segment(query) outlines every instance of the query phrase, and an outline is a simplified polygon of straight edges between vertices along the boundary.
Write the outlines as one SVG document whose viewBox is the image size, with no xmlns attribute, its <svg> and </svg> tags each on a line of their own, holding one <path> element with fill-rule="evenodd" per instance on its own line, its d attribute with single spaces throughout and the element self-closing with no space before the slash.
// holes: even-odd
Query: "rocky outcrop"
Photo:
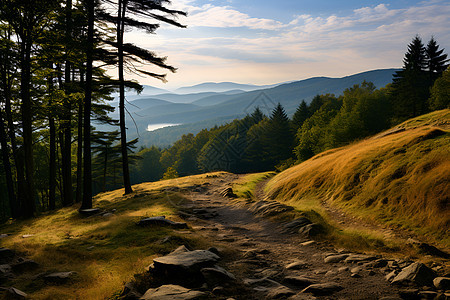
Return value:
<svg viewBox="0 0 450 300">
<path fill-rule="evenodd" d="M 294 208 L 290 206 L 285 205 L 275 201 L 259 201 L 257 202 L 252 204 L 249 209 L 255 214 L 258 215 L 265 217 L 272 216 L 289 211 L 292 211 Z"/>
<path fill-rule="evenodd" d="M 334 282 L 330 282 L 326 283 L 314 284 L 310 285 L 303 290 L 302 289 L 302 293 L 311 293 L 314 295 L 329 295 L 335 292 L 339 291 L 343 289 L 340 285 Z"/>
<path fill-rule="evenodd" d="M 403 285 L 414 284 L 422 286 L 433 286 L 433 281 L 437 276 L 435 272 L 423 264 L 421 263 L 413 263 L 406 267 L 393 279 L 392 284 L 398 284 Z"/>
</svg>

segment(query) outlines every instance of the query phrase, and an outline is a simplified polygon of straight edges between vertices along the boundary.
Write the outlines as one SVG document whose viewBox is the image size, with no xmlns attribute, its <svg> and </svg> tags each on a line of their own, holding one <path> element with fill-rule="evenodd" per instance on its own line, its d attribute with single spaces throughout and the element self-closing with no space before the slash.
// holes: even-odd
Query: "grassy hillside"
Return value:
<svg viewBox="0 0 450 300">
<path fill-rule="evenodd" d="M 412 231 L 445 247 L 450 247 L 450 238 L 448 234 L 450 225 L 450 109 L 438 111 L 409 120 L 390 130 L 373 137 L 348 146 L 324 152 L 275 176 L 268 184 L 267 191 L 271 198 L 288 202 L 300 209 L 315 209 L 327 216 L 326 210 L 320 205 L 324 202 L 349 214 L 366 220 Z"/>
<path fill-rule="evenodd" d="M 41 266 L 37 269 L 18 275 L 8 284 L 26 292 L 33 299 L 108 299 L 121 290 L 124 284 L 133 278 L 134 274 L 141 272 L 150 264 L 155 256 L 173 250 L 180 244 L 186 244 L 196 248 L 207 248 L 207 244 L 189 229 L 178 230 L 162 227 L 139 227 L 135 223 L 144 217 L 164 215 L 170 220 L 181 221 L 176 215 L 177 206 L 185 200 L 175 192 L 165 192 L 164 188 L 174 186 L 182 188 L 205 182 L 206 174 L 177 179 L 141 184 L 133 186 L 135 193 L 123 197 L 123 189 L 108 192 L 97 195 L 94 200 L 94 206 L 110 212 L 114 211 L 113 215 L 106 217 L 100 215 L 86 218 L 81 216 L 77 211 L 78 206 L 69 207 L 50 212 L 31 220 L 14 222 L 0 226 L 0 233 L 9 233 L 7 237 L 0 239 L 1 247 L 14 249 L 20 256 L 34 260 Z M 36 275 L 46 272 L 62 272 L 75 270 L 77 274 L 68 284 L 60 285 L 47 284 Z M 161 238 L 172 236 L 169 242 L 162 243 Z M 24 239 L 23 235 L 32 235 Z"/>
</svg>

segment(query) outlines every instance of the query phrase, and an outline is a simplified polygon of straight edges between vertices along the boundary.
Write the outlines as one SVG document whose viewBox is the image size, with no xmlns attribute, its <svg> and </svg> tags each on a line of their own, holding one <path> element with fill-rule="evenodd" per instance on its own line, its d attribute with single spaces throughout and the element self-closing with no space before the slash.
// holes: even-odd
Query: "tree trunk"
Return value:
<svg viewBox="0 0 450 300">
<path fill-rule="evenodd" d="M 77 145 L 77 176 L 76 183 L 77 181 L 76 190 L 76 202 L 79 203 L 82 201 L 82 182 L 83 178 L 82 176 L 83 160 L 82 162 L 83 154 L 82 156 L 83 150 L 83 103 L 81 102 L 79 103 L 78 112 L 78 126 L 77 130 L 78 134 Z M 81 80 L 82 84 L 85 80 Z"/>
<path fill-rule="evenodd" d="M 7 138 L 5 130 L 4 121 L 1 109 L 0 110 L 0 143 L 2 151 L 2 156 L 4 168 L 5 172 L 6 182 L 8 193 L 9 204 L 12 218 L 16 218 L 19 217 L 19 207 L 15 196 L 13 180 L 10 160 L 9 157 L 9 148 L 7 144 Z"/>
<path fill-rule="evenodd" d="M 21 45 L 21 88 L 22 110 L 23 145 L 24 151 L 25 175 L 26 179 L 23 208 L 23 216 L 26 218 L 30 218 L 34 216 L 35 208 L 35 198 L 34 175 L 33 146 L 32 127 L 32 107 L 30 90 L 31 80 L 31 42 L 26 33 L 22 38 Z"/>
<path fill-rule="evenodd" d="M 49 116 L 49 161 L 49 187 L 48 202 L 48 206 L 50 210 L 54 210 L 56 206 L 56 167 L 57 169 L 56 160 L 56 135 L 55 120 L 53 114 L 54 110 L 52 106 L 53 104 L 52 100 L 49 104 L 50 109 Z M 49 76 L 48 79 L 47 87 L 50 94 L 52 93 L 53 89 L 53 80 L 52 76 Z M 53 68 L 53 64 L 51 62 L 50 68 Z"/>
<path fill-rule="evenodd" d="M 86 77 L 85 92 L 84 115 L 84 168 L 83 172 L 84 176 L 83 181 L 83 197 L 81 209 L 85 209 L 92 208 L 92 177 L 91 154 L 91 136 L 90 119 L 91 111 L 93 66 L 94 29 L 94 0 L 88 0 L 87 3 L 88 20 L 87 43 L 86 56 L 87 60 Z"/>
<path fill-rule="evenodd" d="M 127 146 L 126 135 L 125 112 L 125 100 L 124 77 L 124 58 L 123 47 L 124 25 L 124 20 L 126 8 L 126 4 L 125 1 L 119 0 L 119 8 L 117 26 L 118 57 L 119 61 L 118 67 L 119 77 L 120 98 L 119 101 L 119 118 L 120 122 L 121 144 L 123 178 L 125 193 L 126 194 L 132 193 L 130 178 Z"/>
<path fill-rule="evenodd" d="M 63 192 L 63 206 L 68 206 L 73 204 L 73 194 L 71 164 L 72 164 L 71 157 L 71 107 L 70 98 L 65 98 L 63 105 L 64 109 L 63 118 L 63 141 L 64 146 L 62 147 L 63 151 L 61 156 L 62 164 Z M 66 56 L 70 46 L 69 44 L 71 39 L 72 31 L 72 18 L 71 14 L 72 4 L 72 0 L 66 0 Z M 70 94 L 69 88 L 71 81 L 71 63 L 67 56 L 66 58 L 65 67 L 65 88 L 66 94 Z"/>
</svg>

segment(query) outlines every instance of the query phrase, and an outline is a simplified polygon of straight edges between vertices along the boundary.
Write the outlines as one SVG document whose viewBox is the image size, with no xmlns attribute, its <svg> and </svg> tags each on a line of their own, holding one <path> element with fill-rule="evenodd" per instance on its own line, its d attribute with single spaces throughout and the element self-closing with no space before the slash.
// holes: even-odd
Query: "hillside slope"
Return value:
<svg viewBox="0 0 450 300">
<path fill-rule="evenodd" d="M 425 239 L 429 239 L 449 248 L 450 207 L 449 203 L 450 185 L 450 110 L 446 109 L 412 119 L 390 130 L 368 139 L 340 148 L 327 151 L 316 156 L 275 176 L 268 184 L 267 189 L 270 198 L 287 202 L 298 207 L 311 202 L 321 203 L 323 202 L 346 213 L 372 222 L 391 225 L 391 227 L 411 230 Z"/>
</svg>

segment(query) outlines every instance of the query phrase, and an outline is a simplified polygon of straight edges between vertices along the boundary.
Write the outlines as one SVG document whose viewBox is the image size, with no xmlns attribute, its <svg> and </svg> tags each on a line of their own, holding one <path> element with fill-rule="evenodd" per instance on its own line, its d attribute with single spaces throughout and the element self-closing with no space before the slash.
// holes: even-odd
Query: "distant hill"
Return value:
<svg viewBox="0 0 450 300">
<path fill-rule="evenodd" d="M 142 143 L 148 146 L 152 145 L 143 142 L 153 140 L 145 136 L 156 134 L 152 132 L 146 132 L 145 130 L 149 124 L 169 123 L 176 124 L 188 124 L 193 123 L 200 124 L 205 120 L 209 125 L 215 119 L 219 120 L 240 118 L 253 111 L 256 106 L 260 107 L 265 114 L 269 115 L 278 102 L 282 104 L 289 115 L 293 114 L 303 98 L 308 103 L 315 95 L 330 93 L 340 95 L 346 89 L 365 80 L 373 82 L 377 88 L 383 87 L 392 81 L 392 75 L 398 69 L 384 69 L 365 72 L 341 78 L 318 77 L 277 85 L 273 87 L 244 92 L 229 91 L 221 93 L 215 92 L 199 92 L 183 95 L 167 93 L 144 98 L 153 100 L 138 101 L 141 110 L 132 109 L 133 117 L 140 133 Z M 175 128 L 171 128 L 171 132 L 165 138 L 165 142 L 174 142 L 179 135 L 171 135 Z M 223 83 L 222 86 L 227 89 L 232 88 L 245 88 L 245 86 L 228 83 Z M 136 137 L 134 126 L 130 126 L 130 138 Z M 206 83 L 203 87 L 218 84 Z M 157 101 L 178 102 L 169 104 Z M 157 133 L 163 134 L 165 127 Z M 256 86 L 247 85 L 248 89 Z"/>
<path fill-rule="evenodd" d="M 175 90 L 176 93 L 183 94 L 193 93 L 208 92 L 226 92 L 235 90 L 250 91 L 260 89 L 269 88 L 277 85 L 278 84 L 269 85 L 265 85 L 261 86 L 248 84 L 241 84 L 230 82 L 221 82 L 217 83 L 213 82 L 207 82 L 191 86 L 179 88 Z"/>
<path fill-rule="evenodd" d="M 322 202 L 326 202 L 328 207 L 334 207 L 354 217 L 358 217 L 373 222 L 413 231 L 428 238 L 433 237 L 435 241 L 447 248 L 450 244 L 450 238 L 448 234 L 450 227 L 450 208 L 449 204 L 450 186 L 450 163 L 449 159 L 450 129 L 450 110 L 446 109 L 417 117 L 368 139 L 344 147 L 326 151 L 275 176 L 268 184 L 268 194 L 270 198 L 285 201 L 301 210 L 307 205 L 314 205 L 322 207 Z"/>
</svg>

